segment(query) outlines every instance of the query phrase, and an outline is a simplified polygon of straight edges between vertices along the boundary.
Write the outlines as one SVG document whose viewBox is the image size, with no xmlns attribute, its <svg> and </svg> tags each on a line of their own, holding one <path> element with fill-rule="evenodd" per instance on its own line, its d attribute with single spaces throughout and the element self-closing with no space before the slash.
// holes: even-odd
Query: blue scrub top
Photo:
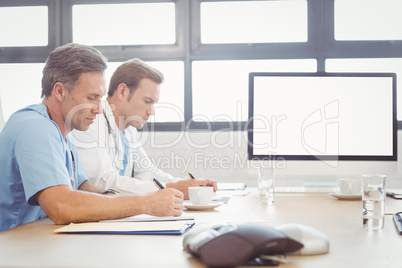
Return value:
<svg viewBox="0 0 402 268">
<path fill-rule="evenodd" d="M 62 136 L 59 127 L 49 118 L 45 104 L 36 104 L 15 112 L 9 119 L 0 134 L 0 231 L 1 231 L 46 217 L 34 196 L 38 192 L 46 188 L 58 185 L 69 185 L 75 190 L 88 179 L 78 159 L 75 146 L 73 146 L 72 135 L 67 135 L 67 140 Z"/>
</svg>

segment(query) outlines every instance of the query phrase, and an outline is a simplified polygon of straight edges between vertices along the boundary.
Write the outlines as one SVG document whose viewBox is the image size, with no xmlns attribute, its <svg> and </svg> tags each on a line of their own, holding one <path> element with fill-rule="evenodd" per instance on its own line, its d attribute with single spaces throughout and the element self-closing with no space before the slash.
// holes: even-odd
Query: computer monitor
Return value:
<svg viewBox="0 0 402 268">
<path fill-rule="evenodd" d="M 247 128 L 248 134 L 248 160 L 265 160 L 288 161 L 288 167 L 297 167 L 289 173 L 301 173 L 301 169 L 311 166 L 310 174 L 337 174 L 375 172 L 370 166 L 375 167 L 374 163 L 387 162 L 396 168 L 397 152 L 396 86 L 396 75 L 392 73 L 259 73 L 249 73 L 249 119 Z M 389 170 L 390 166 L 383 165 L 384 169 L 379 171 Z M 320 162 L 320 165 L 313 164 L 305 162 Z M 358 168 L 352 172 L 351 168 Z M 351 162 L 354 164 L 344 165 Z"/>
</svg>

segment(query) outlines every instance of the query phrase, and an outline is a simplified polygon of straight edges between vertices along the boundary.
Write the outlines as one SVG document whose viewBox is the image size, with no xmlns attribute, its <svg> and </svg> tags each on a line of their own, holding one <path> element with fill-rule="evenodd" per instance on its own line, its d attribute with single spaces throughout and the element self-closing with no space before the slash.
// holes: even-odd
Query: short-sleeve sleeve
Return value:
<svg viewBox="0 0 402 268">
<path fill-rule="evenodd" d="M 38 192 L 49 187 L 59 185 L 71 185 L 70 179 L 66 165 L 66 144 L 63 137 L 55 124 L 49 120 L 32 120 L 27 124 L 18 135 L 15 150 L 15 154 L 25 192 L 27 202 L 31 205 L 38 205 L 34 195 Z"/>
</svg>

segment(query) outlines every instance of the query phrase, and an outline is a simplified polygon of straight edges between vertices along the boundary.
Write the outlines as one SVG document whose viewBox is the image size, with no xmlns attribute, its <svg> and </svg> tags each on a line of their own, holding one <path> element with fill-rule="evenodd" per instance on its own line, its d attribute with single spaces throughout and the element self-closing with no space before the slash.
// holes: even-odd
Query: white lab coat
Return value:
<svg viewBox="0 0 402 268">
<path fill-rule="evenodd" d="M 177 181 L 174 177 L 155 167 L 138 140 L 138 131 L 133 127 L 128 127 L 124 132 L 130 145 L 130 156 L 124 176 L 118 175 L 123 166 L 124 149 L 119 130 L 114 118 L 112 110 L 108 102 L 106 100 L 102 102 L 103 110 L 103 114 L 99 114 L 94 122 L 87 131 L 80 131 L 74 130 L 73 134 L 76 140 L 77 150 L 78 156 L 87 175 L 90 181 L 102 190 L 111 188 L 117 190 L 122 194 L 127 195 L 142 195 L 159 190 L 152 181 L 154 177 L 164 184 Z M 134 178 L 132 177 L 133 171 L 134 167 Z"/>
</svg>

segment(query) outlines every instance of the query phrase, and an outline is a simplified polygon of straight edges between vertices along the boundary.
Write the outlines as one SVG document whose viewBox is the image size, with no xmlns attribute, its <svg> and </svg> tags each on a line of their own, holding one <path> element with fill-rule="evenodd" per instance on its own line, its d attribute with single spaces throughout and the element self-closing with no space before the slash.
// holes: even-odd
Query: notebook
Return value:
<svg viewBox="0 0 402 268">
<path fill-rule="evenodd" d="M 143 214 L 135 216 L 118 219 L 99 221 L 102 222 L 142 222 L 163 221 L 182 221 L 184 220 L 189 221 L 194 220 L 194 217 L 183 212 L 181 216 L 172 216 L 160 217 Z"/>
<path fill-rule="evenodd" d="M 83 234 L 119 234 L 142 235 L 180 235 L 184 233 L 189 229 L 195 224 L 194 222 L 180 221 L 156 221 L 152 222 L 101 222 L 79 223 L 73 223 L 65 226 L 53 231 L 56 233 Z"/>
</svg>

